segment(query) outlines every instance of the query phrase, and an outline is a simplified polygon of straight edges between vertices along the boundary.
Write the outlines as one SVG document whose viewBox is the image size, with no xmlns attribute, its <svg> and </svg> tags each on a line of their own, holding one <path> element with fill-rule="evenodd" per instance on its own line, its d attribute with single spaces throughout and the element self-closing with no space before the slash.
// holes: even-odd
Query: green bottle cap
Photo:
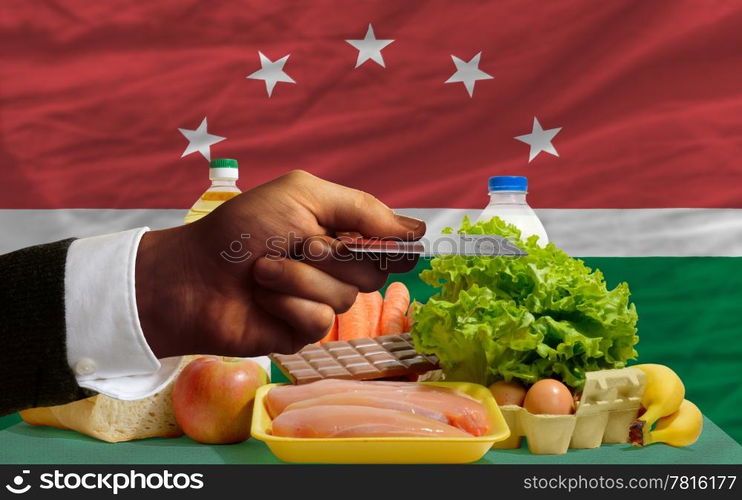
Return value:
<svg viewBox="0 0 742 500">
<path fill-rule="evenodd" d="M 218 158 L 220 159 L 215 159 L 211 160 L 210 164 L 210 168 L 238 168 L 238 161 L 234 159 L 222 158 Z"/>
</svg>

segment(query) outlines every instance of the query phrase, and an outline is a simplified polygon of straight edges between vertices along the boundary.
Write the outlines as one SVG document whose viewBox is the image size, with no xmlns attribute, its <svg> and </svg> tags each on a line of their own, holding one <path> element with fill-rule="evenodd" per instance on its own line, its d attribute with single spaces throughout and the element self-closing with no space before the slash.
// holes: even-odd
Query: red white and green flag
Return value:
<svg viewBox="0 0 742 500">
<path fill-rule="evenodd" d="M 207 158 L 238 158 L 243 191 L 298 167 L 329 180 L 368 191 L 396 209 L 425 218 L 433 229 L 458 224 L 464 214 L 474 214 L 487 204 L 487 178 L 492 175 L 525 175 L 529 178 L 529 199 L 556 245 L 604 271 L 610 283 L 629 281 L 640 317 L 640 359 L 672 365 L 688 383 L 690 398 L 737 439 L 742 439 L 740 375 L 742 292 L 742 7 L 737 2 L 542 0 L 447 2 L 332 1 L 268 2 L 172 0 L 137 2 L 66 0 L 45 3 L 10 0 L 0 4 L 0 217 L 1 251 L 71 236 L 85 236 L 145 225 L 157 228 L 181 224 L 185 211 L 208 186 Z M 419 298 L 431 291 L 416 287 Z"/>
</svg>

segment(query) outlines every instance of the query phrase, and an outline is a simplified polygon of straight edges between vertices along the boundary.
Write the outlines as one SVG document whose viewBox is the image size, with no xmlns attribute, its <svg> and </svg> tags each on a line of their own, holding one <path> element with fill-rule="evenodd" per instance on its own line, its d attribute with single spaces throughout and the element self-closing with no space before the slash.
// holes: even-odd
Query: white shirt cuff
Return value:
<svg viewBox="0 0 742 500">
<path fill-rule="evenodd" d="M 136 302 L 135 281 L 135 267 L 137 251 L 140 240 L 147 227 L 127 231 L 77 240 L 72 243 L 67 254 L 65 276 L 65 305 L 67 336 L 67 358 L 79 385 L 119 399 L 136 399 L 145 397 L 159 390 L 167 384 L 175 373 L 180 358 L 172 358 L 160 364 L 147 344 L 140 325 Z"/>
</svg>

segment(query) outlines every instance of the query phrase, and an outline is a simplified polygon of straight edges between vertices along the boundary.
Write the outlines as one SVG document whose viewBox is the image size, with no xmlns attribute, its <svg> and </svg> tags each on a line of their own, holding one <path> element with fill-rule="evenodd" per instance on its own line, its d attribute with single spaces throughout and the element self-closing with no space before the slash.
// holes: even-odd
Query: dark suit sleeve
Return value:
<svg viewBox="0 0 742 500">
<path fill-rule="evenodd" d="M 0 416 L 30 407 L 58 405 L 87 397 L 95 393 L 79 387 L 66 359 L 66 337 L 64 291 L 65 267 L 67 251 L 73 239 L 26 248 L 0 256 Z"/>
</svg>

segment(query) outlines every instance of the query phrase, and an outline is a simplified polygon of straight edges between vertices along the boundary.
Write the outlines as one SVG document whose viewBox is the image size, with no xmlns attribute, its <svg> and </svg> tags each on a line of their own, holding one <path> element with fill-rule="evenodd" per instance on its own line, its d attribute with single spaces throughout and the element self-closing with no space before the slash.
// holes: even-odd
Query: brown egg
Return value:
<svg viewBox="0 0 742 500">
<path fill-rule="evenodd" d="M 562 383 L 553 379 L 544 379 L 537 382 L 530 388 L 526 394 L 523 406 L 526 410 L 532 414 L 564 415 L 571 414 L 574 410 L 574 401 L 573 396 L 569 389 Z"/>
<path fill-rule="evenodd" d="M 514 381 L 507 382 L 503 380 L 494 383 L 490 386 L 490 390 L 499 406 L 508 405 L 513 405 L 522 406 L 526 393 L 525 387 L 519 383 Z"/>
</svg>

